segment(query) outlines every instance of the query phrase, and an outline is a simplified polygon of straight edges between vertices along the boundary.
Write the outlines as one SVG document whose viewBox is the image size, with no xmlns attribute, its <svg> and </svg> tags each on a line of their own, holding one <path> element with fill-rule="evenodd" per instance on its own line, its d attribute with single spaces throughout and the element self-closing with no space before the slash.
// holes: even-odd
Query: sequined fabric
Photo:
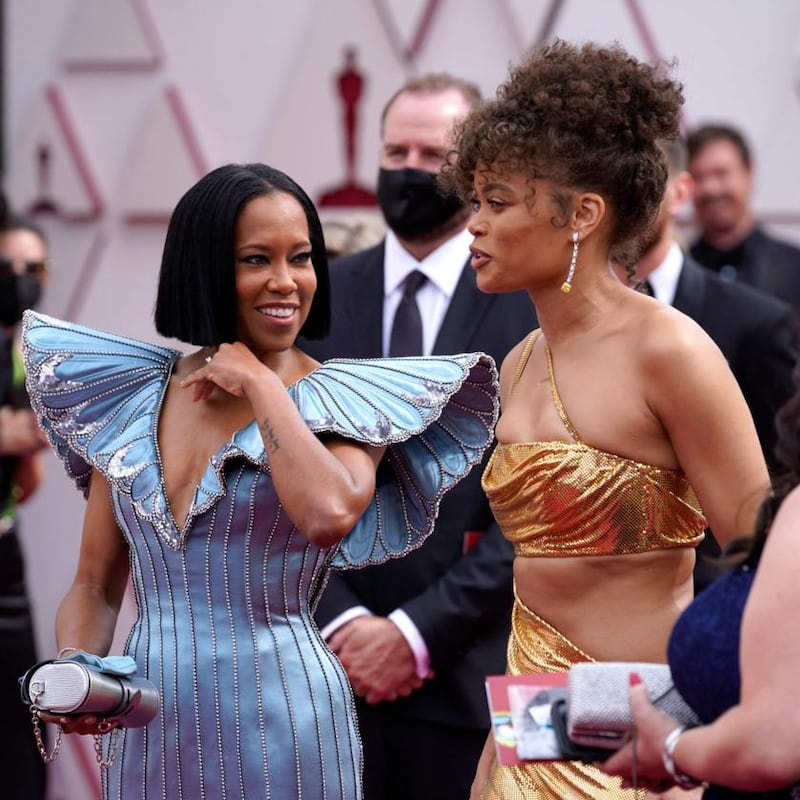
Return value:
<svg viewBox="0 0 800 800">
<path fill-rule="evenodd" d="M 609 776 L 590 766 L 577 762 L 540 762 L 520 767 L 495 765 L 480 800 L 637 800 L 637 791 L 620 789 L 620 778 Z M 508 674 L 566 671 L 574 663 L 594 660 L 572 643 L 552 626 L 529 609 L 516 596 L 512 616 L 512 628 L 507 651 Z"/>
<path fill-rule="evenodd" d="M 567 415 L 557 391 L 550 356 L 547 349 L 549 373 L 553 400 L 566 427 L 576 441 L 560 441 L 498 444 L 483 475 L 482 484 L 499 525 L 519 556 L 566 557 L 628 554 L 670 548 L 695 546 L 702 540 L 707 523 L 699 508 L 697 498 L 682 472 L 649 465 L 594 448 L 582 442 Z M 518 380 L 536 340 L 535 331 L 523 353 L 514 383 Z"/>
<path fill-rule="evenodd" d="M 351 533 L 333 549 L 316 548 L 295 527 L 277 500 L 256 422 L 241 429 L 210 459 L 184 525 L 175 522 L 165 495 L 156 439 L 160 410 L 174 363 L 181 355 L 175 351 L 100 332 L 28 312 L 23 324 L 23 342 L 32 403 L 53 445 L 79 487 L 86 489 L 93 466 L 108 478 L 117 521 L 129 545 L 132 585 L 139 613 L 124 650 L 135 658 L 139 672 L 157 684 L 161 700 L 159 713 L 147 727 L 122 731 L 113 766 L 102 774 L 106 800 L 222 800 L 226 798 L 358 800 L 361 795 L 361 755 L 353 700 L 343 668 L 321 640 L 310 609 L 329 569 L 359 567 L 402 555 L 425 541 L 442 494 L 469 471 L 490 443 L 497 410 L 494 362 L 481 354 L 394 360 L 329 362 L 288 389 L 310 428 L 389 447 L 379 471 L 375 500 Z"/>
<path fill-rule="evenodd" d="M 484 474 L 482 484 L 505 537 L 513 544 L 517 555 L 545 557 L 624 554 L 679 547 L 696 546 L 702 539 L 706 521 L 698 509 L 694 494 L 683 474 L 638 463 L 576 442 L 498 444 Z"/>
</svg>

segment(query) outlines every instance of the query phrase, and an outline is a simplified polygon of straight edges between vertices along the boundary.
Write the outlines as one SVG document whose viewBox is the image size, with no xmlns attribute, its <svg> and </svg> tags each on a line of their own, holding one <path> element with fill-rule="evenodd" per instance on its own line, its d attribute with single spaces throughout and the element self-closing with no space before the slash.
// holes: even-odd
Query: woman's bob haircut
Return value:
<svg viewBox="0 0 800 800">
<path fill-rule="evenodd" d="M 321 223 L 314 205 L 303 189 L 285 173 L 264 164 L 228 164 L 213 170 L 187 191 L 177 204 L 169 222 L 161 264 L 155 312 L 155 327 L 161 335 L 201 346 L 237 341 L 236 297 L 234 259 L 235 226 L 241 210 L 253 198 L 281 191 L 295 198 L 304 210 L 308 226 L 317 287 L 308 316 L 300 334 L 309 339 L 319 339 L 328 334 L 330 323 L 330 290 L 328 264 Z"/>
</svg>

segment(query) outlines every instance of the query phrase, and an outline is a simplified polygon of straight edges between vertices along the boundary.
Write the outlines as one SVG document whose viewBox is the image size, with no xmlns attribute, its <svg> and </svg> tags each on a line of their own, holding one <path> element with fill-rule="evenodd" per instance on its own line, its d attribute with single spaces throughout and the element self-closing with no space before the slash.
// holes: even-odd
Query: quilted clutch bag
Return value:
<svg viewBox="0 0 800 800">
<path fill-rule="evenodd" d="M 630 673 L 638 673 L 654 705 L 660 710 L 673 716 L 683 725 L 690 726 L 699 724 L 699 719 L 675 688 L 668 664 L 643 662 L 584 662 L 573 665 L 569 670 L 567 682 L 567 732 L 570 740 L 577 744 L 609 750 L 619 749 L 634 726 L 629 699 Z"/>
</svg>

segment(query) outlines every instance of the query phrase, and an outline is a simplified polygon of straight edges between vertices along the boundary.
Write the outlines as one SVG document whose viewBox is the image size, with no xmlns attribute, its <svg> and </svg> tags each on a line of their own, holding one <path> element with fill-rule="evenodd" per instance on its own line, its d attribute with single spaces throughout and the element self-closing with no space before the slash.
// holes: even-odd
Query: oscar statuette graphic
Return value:
<svg viewBox="0 0 800 800">
<path fill-rule="evenodd" d="M 358 152 L 358 135 L 359 121 L 358 108 L 362 97 L 365 80 L 356 63 L 356 47 L 350 46 L 345 49 L 343 69 L 336 75 L 336 87 L 339 100 L 342 106 L 342 129 L 346 167 L 346 175 L 345 182 L 321 193 L 318 202 L 319 208 L 350 207 L 378 207 L 376 196 L 372 190 L 358 184 L 356 177 L 356 168 Z"/>
<path fill-rule="evenodd" d="M 50 161 L 51 153 L 50 147 L 43 142 L 36 148 L 37 168 L 36 172 L 37 180 L 37 196 L 28 210 L 30 215 L 43 214 L 53 214 L 59 212 L 52 197 L 50 188 L 51 182 L 50 175 L 51 165 Z"/>
</svg>

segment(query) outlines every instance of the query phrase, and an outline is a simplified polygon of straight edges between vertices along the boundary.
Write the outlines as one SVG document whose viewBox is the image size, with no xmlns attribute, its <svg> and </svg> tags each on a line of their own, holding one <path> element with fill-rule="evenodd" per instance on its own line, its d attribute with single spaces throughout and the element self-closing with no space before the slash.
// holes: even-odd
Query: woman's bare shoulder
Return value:
<svg viewBox="0 0 800 800">
<path fill-rule="evenodd" d="M 656 380 L 661 376 L 668 379 L 677 372 L 727 369 L 727 363 L 718 346 L 698 323 L 678 310 L 668 306 L 663 306 L 652 313 L 643 316 L 630 339 L 638 360 L 649 379 Z"/>
</svg>

